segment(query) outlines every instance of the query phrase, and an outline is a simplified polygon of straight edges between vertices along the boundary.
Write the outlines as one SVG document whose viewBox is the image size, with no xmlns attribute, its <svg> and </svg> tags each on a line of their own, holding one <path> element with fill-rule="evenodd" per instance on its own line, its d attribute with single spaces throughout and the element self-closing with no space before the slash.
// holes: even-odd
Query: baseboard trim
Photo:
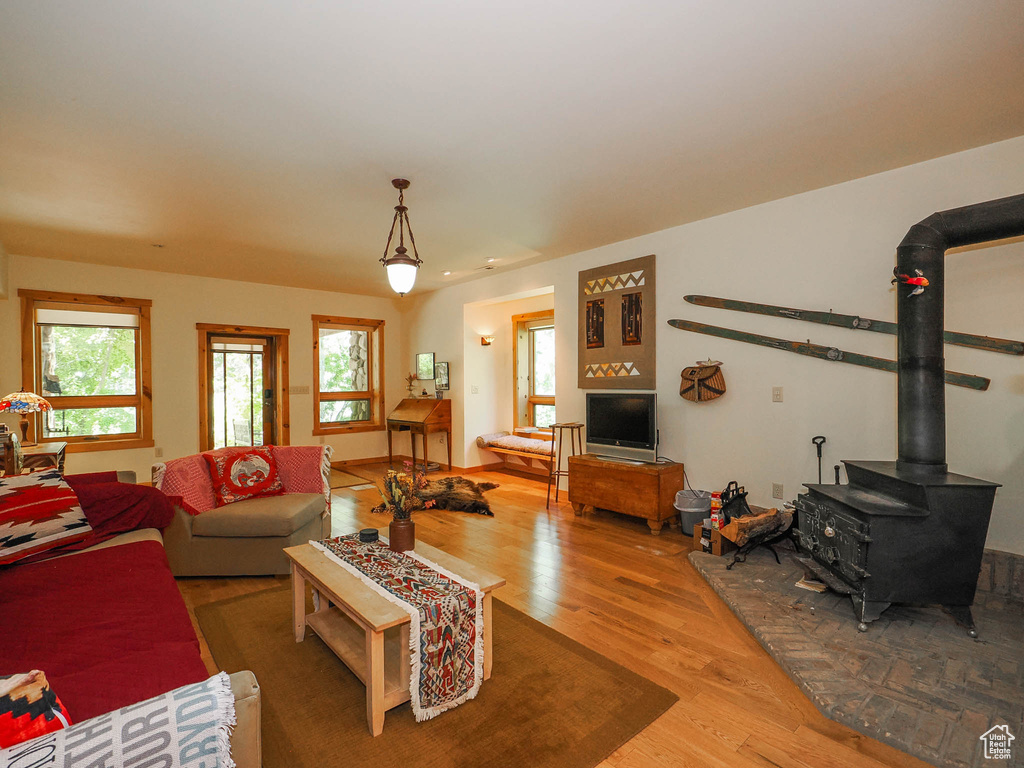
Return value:
<svg viewBox="0 0 1024 768">
<path fill-rule="evenodd" d="M 356 466 L 369 464 L 382 463 L 386 464 L 389 461 L 387 456 L 376 457 L 342 460 L 335 460 L 330 463 L 333 468 L 342 468 L 348 466 Z M 401 459 L 406 457 L 395 456 L 394 459 Z"/>
</svg>

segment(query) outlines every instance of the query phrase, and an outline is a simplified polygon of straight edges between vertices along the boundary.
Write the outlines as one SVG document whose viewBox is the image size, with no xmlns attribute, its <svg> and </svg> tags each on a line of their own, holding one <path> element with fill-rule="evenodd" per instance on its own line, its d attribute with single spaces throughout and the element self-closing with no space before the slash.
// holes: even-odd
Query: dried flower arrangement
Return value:
<svg viewBox="0 0 1024 768">
<path fill-rule="evenodd" d="M 410 518 L 413 511 L 419 509 L 428 509 L 434 506 L 435 500 L 422 501 L 415 493 L 426 485 L 426 477 L 421 473 L 418 477 L 413 469 L 411 475 L 407 472 L 390 469 L 378 485 L 378 490 L 384 502 L 374 507 L 372 511 L 376 513 L 390 513 L 395 520 L 405 520 Z"/>
</svg>

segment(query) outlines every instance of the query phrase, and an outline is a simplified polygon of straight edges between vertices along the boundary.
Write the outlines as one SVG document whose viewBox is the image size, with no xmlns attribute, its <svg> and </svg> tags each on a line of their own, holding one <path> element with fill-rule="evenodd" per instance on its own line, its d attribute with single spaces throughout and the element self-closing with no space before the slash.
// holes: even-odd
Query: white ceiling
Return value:
<svg viewBox="0 0 1024 768">
<path fill-rule="evenodd" d="M 333 290 L 389 295 L 379 263 L 397 196 L 389 180 L 400 175 L 413 181 L 406 198 L 423 265 L 418 292 L 475 275 L 490 257 L 497 268 L 571 253 L 777 198 L 1024 134 L 1024 10 L 1020 0 L 892 0 L 885 2 L 800 0 L 630 2 L 542 0 L 473 2 L 228 0 L 6 0 L 0 7 L 0 240 L 8 252 Z"/>
</svg>

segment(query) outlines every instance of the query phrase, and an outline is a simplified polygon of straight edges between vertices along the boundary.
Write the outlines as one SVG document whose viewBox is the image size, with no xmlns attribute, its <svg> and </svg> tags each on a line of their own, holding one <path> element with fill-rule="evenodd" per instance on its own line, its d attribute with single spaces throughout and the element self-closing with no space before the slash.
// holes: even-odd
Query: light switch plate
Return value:
<svg viewBox="0 0 1024 768">
<path fill-rule="evenodd" d="M 310 385 L 302 385 L 300 386 L 289 386 L 289 395 L 306 395 L 310 394 Z"/>
</svg>

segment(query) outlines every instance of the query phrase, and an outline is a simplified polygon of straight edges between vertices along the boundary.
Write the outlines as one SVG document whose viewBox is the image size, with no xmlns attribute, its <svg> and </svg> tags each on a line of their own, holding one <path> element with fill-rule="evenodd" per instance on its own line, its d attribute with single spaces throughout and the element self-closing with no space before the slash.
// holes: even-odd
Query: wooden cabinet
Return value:
<svg viewBox="0 0 1024 768">
<path fill-rule="evenodd" d="M 676 493 L 683 488 L 683 463 L 661 463 L 657 464 L 619 461 L 600 458 L 592 454 L 569 457 L 569 499 L 577 516 L 589 509 L 600 508 L 646 519 L 653 535 L 659 535 L 665 521 L 675 518 L 679 514 L 673 505 Z"/>
</svg>

